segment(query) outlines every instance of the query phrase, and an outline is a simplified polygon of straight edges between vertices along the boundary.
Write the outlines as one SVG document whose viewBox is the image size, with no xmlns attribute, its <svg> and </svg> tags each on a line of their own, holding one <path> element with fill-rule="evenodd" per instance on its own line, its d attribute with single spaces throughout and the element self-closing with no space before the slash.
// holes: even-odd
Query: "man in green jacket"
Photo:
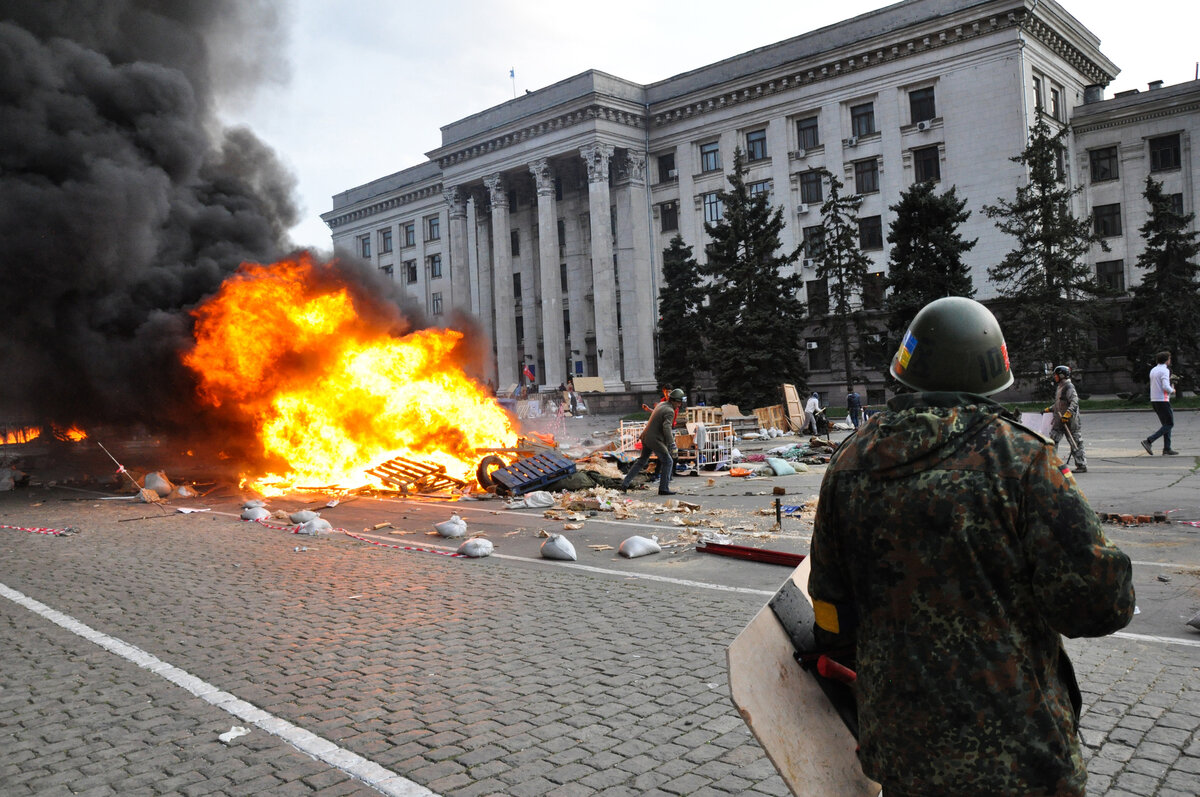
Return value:
<svg viewBox="0 0 1200 797">
<path fill-rule="evenodd" d="M 672 495 L 676 493 L 668 488 L 677 452 L 672 423 L 684 401 L 684 392 L 680 389 L 673 389 L 668 395 L 667 400 L 659 402 L 653 411 L 641 435 L 642 448 L 640 456 L 631 466 L 624 478 L 621 487 L 622 491 L 628 490 L 632 481 L 647 465 L 652 454 L 657 455 L 659 474 L 659 495 Z"/>
<path fill-rule="evenodd" d="M 833 454 L 821 488 L 812 543 L 809 589 L 816 610 L 818 640 L 831 648 L 852 649 L 860 727 L 859 756 L 865 774 L 883 784 L 886 797 L 989 795 L 1084 796 L 1086 776 L 1077 734 L 1081 697 L 1061 637 L 1102 636 L 1126 626 L 1135 610 L 1130 558 L 1106 540 L 1098 519 L 1048 440 L 1016 423 L 1003 407 L 984 397 L 1007 388 L 1013 381 L 1001 329 L 988 309 L 970 299 L 949 296 L 926 305 L 914 319 L 892 364 L 891 374 L 918 393 L 897 395 Z"/>
</svg>

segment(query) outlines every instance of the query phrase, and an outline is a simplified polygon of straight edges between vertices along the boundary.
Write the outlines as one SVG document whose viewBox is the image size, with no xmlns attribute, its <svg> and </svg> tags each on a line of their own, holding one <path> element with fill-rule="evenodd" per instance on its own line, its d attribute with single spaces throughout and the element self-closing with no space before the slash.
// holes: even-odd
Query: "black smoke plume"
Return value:
<svg viewBox="0 0 1200 797">
<path fill-rule="evenodd" d="M 297 220 L 293 180 L 269 148 L 246 129 L 221 129 L 214 106 L 224 92 L 245 92 L 262 77 L 282 74 L 283 26 L 275 5 L 247 0 L 0 0 L 0 374 L 0 422 L 23 419 L 62 424 L 144 426 L 164 431 L 190 420 L 193 385 L 178 356 L 191 342 L 192 309 L 244 261 L 272 263 L 291 249 L 286 232 Z"/>
</svg>

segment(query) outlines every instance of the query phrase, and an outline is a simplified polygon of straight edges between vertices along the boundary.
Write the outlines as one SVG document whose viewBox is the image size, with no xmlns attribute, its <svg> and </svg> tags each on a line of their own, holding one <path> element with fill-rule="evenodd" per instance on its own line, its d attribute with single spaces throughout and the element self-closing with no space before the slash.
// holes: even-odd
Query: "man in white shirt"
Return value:
<svg viewBox="0 0 1200 797">
<path fill-rule="evenodd" d="M 820 408 L 818 392 L 813 392 L 806 404 L 805 411 L 806 417 L 805 426 L 805 430 L 811 429 L 811 434 L 816 435 L 820 433 L 818 427 L 816 413 Z"/>
<path fill-rule="evenodd" d="M 1150 371 L 1150 401 L 1161 423 L 1161 427 L 1153 434 L 1141 442 L 1142 447 L 1153 456 L 1152 443 L 1162 436 L 1164 443 L 1163 456 L 1177 455 L 1179 453 L 1171 448 L 1171 434 L 1173 426 L 1173 412 L 1170 402 L 1171 397 L 1175 392 L 1170 373 L 1171 355 L 1169 351 L 1161 351 L 1156 356 L 1157 365 Z"/>
</svg>

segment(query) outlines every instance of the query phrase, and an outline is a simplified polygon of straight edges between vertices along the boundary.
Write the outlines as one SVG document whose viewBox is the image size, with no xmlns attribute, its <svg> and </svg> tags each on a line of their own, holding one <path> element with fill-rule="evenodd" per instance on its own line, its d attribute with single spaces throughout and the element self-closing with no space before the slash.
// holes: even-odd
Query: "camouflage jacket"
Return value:
<svg viewBox="0 0 1200 797">
<path fill-rule="evenodd" d="M 833 623 L 819 619 L 818 638 L 827 645 L 856 643 L 857 695 L 860 725 L 860 759 L 867 775 L 902 792 L 927 795 L 1083 795 L 1086 775 L 1077 739 L 1078 688 L 1060 637 L 1106 635 L 1127 625 L 1135 608 L 1130 559 L 1106 540 L 1096 516 L 1046 439 L 1008 420 L 1000 406 L 978 395 L 934 393 L 898 396 L 847 440 L 833 456 L 821 487 L 811 551 L 810 592 L 815 604 L 836 609 Z"/>
</svg>

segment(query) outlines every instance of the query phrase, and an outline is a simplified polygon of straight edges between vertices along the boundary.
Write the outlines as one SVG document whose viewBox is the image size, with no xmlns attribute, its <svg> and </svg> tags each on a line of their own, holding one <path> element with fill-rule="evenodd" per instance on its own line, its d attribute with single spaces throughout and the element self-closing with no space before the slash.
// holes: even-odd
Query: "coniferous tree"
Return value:
<svg viewBox="0 0 1200 797">
<path fill-rule="evenodd" d="M 887 283 L 890 290 L 884 304 L 889 313 L 888 327 L 891 352 L 895 350 L 916 313 L 929 302 L 947 296 L 975 297 L 970 267 L 963 262 L 963 255 L 976 245 L 977 240 L 965 241 L 958 229 L 972 213 L 964 209 L 968 200 L 958 198 L 955 187 L 936 195 L 932 181 L 914 184 L 901 193 L 899 201 L 889 208 L 893 215 L 887 239 L 891 245 Z"/>
<path fill-rule="evenodd" d="M 1195 375 L 1188 371 L 1200 365 L 1200 265 L 1196 262 L 1200 248 L 1196 231 L 1188 229 L 1196 214 L 1184 215 L 1175 210 L 1172 199 L 1152 177 L 1147 177 L 1144 195 L 1151 214 L 1139 231 L 1146 244 L 1136 263 L 1144 271 L 1141 283 L 1132 289 L 1129 323 L 1136 332 L 1131 341 L 1130 356 L 1132 376 L 1145 383 L 1156 351 L 1167 350 L 1172 352 L 1172 371 L 1181 374 L 1191 389 L 1196 389 Z"/>
<path fill-rule="evenodd" d="M 855 342 L 861 339 L 865 330 L 860 312 L 856 312 L 854 301 L 861 294 L 871 262 L 861 249 L 859 243 L 858 211 L 863 201 L 860 195 L 842 193 L 843 183 L 834 175 L 826 170 L 825 175 L 829 181 L 830 192 L 821 209 L 823 234 L 816 252 L 809 251 L 808 256 L 816 260 L 816 277 L 825 280 L 830 301 L 829 313 L 818 321 L 819 326 L 837 336 L 842 356 L 847 391 L 852 390 L 856 381 L 853 372 L 853 363 L 855 359 Z"/>
<path fill-rule="evenodd" d="M 1035 380 L 1040 395 L 1051 389 L 1045 373 L 1046 364 L 1069 364 L 1079 367 L 1090 359 L 1094 350 L 1091 336 L 1100 307 L 1095 299 L 1102 292 L 1085 259 L 1091 243 L 1099 243 L 1107 252 L 1107 247 L 1092 229 L 1092 220 L 1076 218 L 1070 209 L 1071 200 L 1083 188 L 1066 185 L 1064 172 L 1065 142 L 1069 127 L 1053 134 L 1045 119 L 1039 119 L 1032 129 L 1026 149 L 1011 160 L 1027 167 L 1028 181 L 1017 188 L 1014 200 L 999 199 L 996 205 L 984 205 L 985 214 L 996 220 L 996 227 L 1017 238 L 1017 245 L 999 264 L 988 269 L 989 280 L 995 283 L 1003 300 L 998 304 L 1013 371 L 1019 377 Z"/>
<path fill-rule="evenodd" d="M 663 253 L 663 285 L 659 297 L 657 381 L 659 385 L 669 385 L 680 388 L 690 395 L 696 387 L 696 374 L 708 367 L 705 351 L 701 308 L 706 291 L 701 284 L 698 265 L 692 254 L 692 246 L 687 246 L 677 233 Z"/>
<path fill-rule="evenodd" d="M 803 383 L 807 374 L 800 357 L 804 306 L 796 296 L 802 283 L 800 275 L 786 273 L 800 256 L 800 248 L 780 255 L 783 208 L 771 209 L 766 192 L 751 196 L 745 183 L 746 168 L 740 148 L 735 151 L 733 172 L 727 178 L 730 187 L 717 193 L 724 210 L 721 219 L 704 225 L 711 242 L 707 248 L 707 262 L 699 268 L 709 280 L 706 334 L 710 349 L 709 360 L 722 401 L 740 404 L 747 409 L 779 404 L 782 383 Z"/>
</svg>

